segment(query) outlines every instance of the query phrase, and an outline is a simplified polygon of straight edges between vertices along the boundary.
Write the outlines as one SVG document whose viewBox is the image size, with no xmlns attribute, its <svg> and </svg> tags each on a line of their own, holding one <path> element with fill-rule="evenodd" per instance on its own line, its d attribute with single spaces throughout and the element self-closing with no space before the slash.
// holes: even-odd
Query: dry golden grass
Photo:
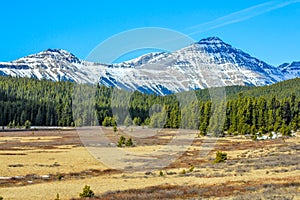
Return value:
<svg viewBox="0 0 300 200">
<path fill-rule="evenodd" d="M 34 174 L 41 175 L 61 173 L 79 172 L 88 169 L 98 169 L 102 170 L 106 168 L 106 167 L 93 157 L 89 153 L 84 147 L 78 147 L 70 149 L 58 149 L 42 150 L 36 149 L 32 150 L 12 151 L 1 151 L 1 154 L 10 153 L 8 160 L 8 155 L 0 155 L 0 160 L 6 162 L 0 162 L 0 172 L 1 176 L 23 176 L 29 174 Z M 9 165 L 14 165 L 16 164 L 22 164 L 24 167 L 9 167 Z M 48 167 L 55 164 L 56 163 L 60 166 Z M 24 155 L 17 155 L 19 154 L 26 154 Z M 15 153 L 16 155 L 11 155 Z"/>
<path fill-rule="evenodd" d="M 161 177 L 157 176 L 145 178 L 140 174 L 119 174 L 121 175 L 95 177 L 93 178 L 87 178 L 83 180 L 73 180 L 49 182 L 50 183 L 35 184 L 26 186 L 18 187 L 0 188 L 0 194 L 7 199 L 19 199 L 21 196 L 23 200 L 42 199 L 54 199 L 57 192 L 60 194 L 61 199 L 77 198 L 80 191 L 81 192 L 84 185 L 86 184 L 90 185 L 92 190 L 98 194 L 109 191 L 132 189 L 133 188 L 138 189 L 151 186 L 156 186 L 164 184 L 179 185 L 211 185 L 225 183 L 233 180 L 232 176 L 224 177 L 198 178 L 191 176 L 167 176 Z M 233 181 L 256 181 L 277 183 L 278 182 L 284 182 L 278 174 L 267 175 L 262 171 L 257 173 L 244 176 L 235 177 Z M 299 177 L 298 172 L 289 172 L 283 176 L 286 177 Z"/>
<path fill-rule="evenodd" d="M 153 171 L 147 175 L 143 172 L 125 173 L 126 172 L 107 173 L 99 174 L 94 177 L 86 176 L 81 176 L 63 179 L 60 181 L 56 179 L 37 183 L 36 184 L 34 179 L 32 184 L 14 185 L 0 185 L 0 195 L 7 199 L 54 199 L 58 192 L 61 199 L 77 198 L 84 185 L 90 185 L 92 190 L 97 194 L 99 194 L 109 191 L 133 189 L 140 189 L 151 186 L 157 186 L 165 184 L 184 186 L 187 185 L 212 185 L 226 183 L 232 181 L 242 182 L 253 181 L 263 184 L 268 183 L 283 183 L 289 180 L 300 180 L 299 168 L 295 160 L 289 165 L 284 165 L 276 160 L 291 156 L 297 160 L 299 153 L 299 149 L 289 147 L 291 146 L 295 147 L 300 144 L 300 137 L 287 139 L 284 141 L 278 140 L 263 142 L 265 141 L 256 142 L 246 138 L 239 137 L 237 138 L 223 138 L 218 140 L 212 151 L 204 158 L 199 158 L 199 153 L 202 149 L 201 144 L 205 138 L 199 138 L 188 148 L 186 153 L 175 162 L 175 164 L 162 170 L 163 176 L 159 175 L 160 170 Z M 0 176 L 24 176 L 30 174 L 42 175 L 62 173 L 63 174 L 78 173 L 92 169 L 103 170 L 108 168 L 92 156 L 86 148 L 78 145 L 79 141 L 77 134 L 72 132 L 64 133 L 50 132 L 52 133 L 38 133 L 36 137 L 25 133 L 18 136 L 16 132 L 13 137 L 4 136 L 0 138 Z M 125 148 L 125 151 L 140 154 L 145 152 L 150 153 L 162 147 L 160 144 L 148 144 L 135 147 Z M 212 164 L 215 154 L 217 150 L 225 151 L 228 155 L 228 163 Z M 169 139 L 171 132 L 165 132 L 169 135 L 159 134 L 160 139 Z M 189 167 L 193 165 L 195 167 L 193 171 L 189 173 Z M 9 167 L 20 163 L 23 167 Z M 274 161 L 274 165 L 264 165 Z M 47 147 L 45 141 L 51 141 Z M 185 170 L 186 174 L 181 173 Z"/>
</svg>

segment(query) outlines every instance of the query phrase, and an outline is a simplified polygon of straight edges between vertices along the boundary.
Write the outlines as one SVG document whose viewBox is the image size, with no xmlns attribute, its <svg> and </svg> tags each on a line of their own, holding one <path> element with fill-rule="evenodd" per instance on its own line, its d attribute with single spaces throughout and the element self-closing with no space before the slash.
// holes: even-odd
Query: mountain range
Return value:
<svg viewBox="0 0 300 200">
<path fill-rule="evenodd" d="M 260 86 L 267 85 L 293 78 L 300 77 L 300 62 L 285 63 L 277 67 L 270 65 L 263 61 L 253 57 L 247 53 L 224 42 L 219 37 L 211 37 L 201 40 L 186 47 L 173 52 L 163 52 L 146 54 L 131 60 L 116 64 L 106 64 L 90 62 L 79 59 L 72 54 L 64 50 L 58 49 L 50 49 L 9 62 L 0 62 L 0 75 L 4 76 L 27 77 L 38 79 L 45 79 L 55 81 L 73 81 L 71 82 L 94 84 L 99 83 L 106 86 L 111 86 L 127 90 L 137 90 L 144 93 L 154 93 L 164 95 L 184 91 L 214 87 L 237 85 L 245 85 Z"/>
</svg>

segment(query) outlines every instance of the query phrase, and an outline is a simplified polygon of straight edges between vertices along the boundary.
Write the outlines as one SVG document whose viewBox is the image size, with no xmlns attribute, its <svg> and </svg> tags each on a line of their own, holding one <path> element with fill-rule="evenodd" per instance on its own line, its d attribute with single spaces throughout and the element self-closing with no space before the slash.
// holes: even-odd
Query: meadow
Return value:
<svg viewBox="0 0 300 200">
<path fill-rule="evenodd" d="M 183 154 L 177 157 L 169 164 L 159 169 L 135 170 L 134 163 L 132 169 L 114 169 L 101 162 L 82 143 L 76 129 L 69 130 L 29 130 L 0 132 L 0 195 L 5 199 L 54 199 L 58 193 L 61 199 L 77 199 L 84 186 L 89 185 L 95 194 L 94 199 L 192 199 L 200 198 L 221 199 L 299 199 L 300 193 L 300 167 L 299 163 L 300 141 L 299 134 L 295 137 L 281 138 L 272 140 L 256 141 L 244 136 L 229 136 L 221 138 L 210 138 L 206 136 L 195 137 L 191 144 Z M 176 129 L 161 129 L 151 136 L 146 138 L 132 137 L 135 147 L 123 147 L 124 151 L 139 153 L 155 151 L 168 143 L 176 133 Z M 112 127 L 101 127 L 111 142 L 106 146 L 100 146 L 105 153 L 105 148 L 115 148 L 120 136 L 130 137 L 119 127 L 118 133 L 114 132 Z M 221 163 L 214 163 L 216 151 L 226 152 L 228 156 L 226 161 Z M 200 156 L 210 142 L 215 143 L 206 155 Z M 133 131 L 141 133 L 148 130 L 140 127 Z"/>
</svg>

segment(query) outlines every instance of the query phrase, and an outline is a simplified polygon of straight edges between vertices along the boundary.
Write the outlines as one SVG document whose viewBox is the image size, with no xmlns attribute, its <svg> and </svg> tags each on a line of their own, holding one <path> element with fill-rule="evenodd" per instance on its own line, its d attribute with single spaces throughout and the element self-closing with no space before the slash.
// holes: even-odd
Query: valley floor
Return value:
<svg viewBox="0 0 300 200">
<path fill-rule="evenodd" d="M 195 137 L 192 143 L 184 154 L 176 158 L 171 164 L 160 169 L 146 170 L 135 170 L 133 164 L 133 170 L 111 169 L 102 163 L 90 153 L 91 148 L 85 148 L 76 130 L 45 130 L 9 132 L 0 132 L 0 195 L 5 199 L 54 199 L 57 194 L 63 199 L 79 198 L 79 194 L 85 185 L 90 185 L 98 199 L 182 199 L 208 198 L 213 199 L 299 199 L 300 193 L 300 166 L 299 162 L 300 142 L 300 136 L 290 138 L 260 141 L 255 141 L 241 136 L 220 138 Z M 144 151 L 155 151 L 168 144 L 177 132 L 171 129 L 157 131 L 148 139 L 133 137 L 136 147 L 124 148 L 128 152 L 140 153 Z M 114 146 L 121 135 L 129 137 L 121 128 L 118 133 L 114 133 L 112 128 L 101 128 L 112 142 L 106 147 L 101 146 L 97 148 L 119 148 Z M 227 152 L 228 160 L 223 163 L 213 164 L 216 151 Z M 141 132 L 146 131 L 141 128 L 133 131 Z M 201 154 L 206 150 L 207 154 Z"/>
</svg>

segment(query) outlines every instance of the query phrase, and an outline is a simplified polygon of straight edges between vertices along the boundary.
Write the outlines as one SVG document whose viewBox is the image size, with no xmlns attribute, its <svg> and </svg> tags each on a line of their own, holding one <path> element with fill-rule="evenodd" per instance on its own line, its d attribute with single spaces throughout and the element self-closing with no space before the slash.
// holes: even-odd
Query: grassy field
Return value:
<svg viewBox="0 0 300 200">
<path fill-rule="evenodd" d="M 57 192 L 61 199 L 79 198 L 79 194 L 85 185 L 90 185 L 98 199 L 189 199 L 201 198 L 222 199 L 300 199 L 300 166 L 299 162 L 300 142 L 299 136 L 286 139 L 281 139 L 261 141 L 254 141 L 240 136 L 215 139 L 203 137 L 195 138 L 183 154 L 161 169 L 135 171 L 133 162 L 133 170 L 113 169 L 100 161 L 90 154 L 89 150 L 96 148 L 105 151 L 115 147 L 120 135 L 128 136 L 120 128 L 118 134 L 114 133 L 112 128 L 102 128 L 110 142 L 107 146 L 92 146 L 87 149 L 83 146 L 76 130 L 55 130 L 0 132 L 0 195 L 5 199 L 55 199 Z M 136 146 L 122 149 L 125 152 L 140 154 L 157 151 L 168 144 L 176 133 L 176 130 L 160 130 L 148 137 L 132 137 Z M 213 163 L 217 151 L 222 151 L 228 153 L 228 160 L 223 163 Z M 168 153 L 154 154 L 163 159 Z M 201 154 L 207 146 L 211 147 L 206 154 Z M 132 131 L 137 133 L 145 130 L 141 128 Z M 147 162 L 147 160 L 137 162 L 143 162 Z M 215 145 L 206 145 L 212 143 Z"/>
</svg>

